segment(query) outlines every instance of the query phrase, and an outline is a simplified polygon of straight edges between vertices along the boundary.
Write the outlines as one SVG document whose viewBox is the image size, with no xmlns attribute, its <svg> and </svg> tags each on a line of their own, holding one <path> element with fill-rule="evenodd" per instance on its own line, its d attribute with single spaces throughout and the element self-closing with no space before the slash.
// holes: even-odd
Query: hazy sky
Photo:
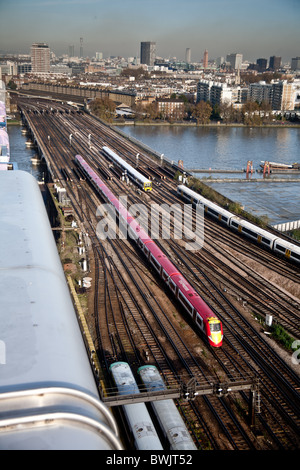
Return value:
<svg viewBox="0 0 300 470">
<path fill-rule="evenodd" d="M 68 45 L 74 45 L 75 55 L 79 55 L 80 38 L 83 38 L 83 46 L 84 56 L 92 57 L 97 52 L 103 52 L 105 58 L 111 55 L 132 56 L 140 56 L 140 42 L 145 41 L 155 41 L 157 55 L 163 57 L 175 57 L 184 60 L 186 48 L 191 48 L 192 61 L 202 60 L 204 49 L 208 50 L 209 58 L 216 58 L 234 52 L 242 53 L 245 60 L 255 61 L 261 57 L 268 58 L 273 55 L 281 56 L 284 62 L 289 61 L 293 57 L 300 56 L 300 0 L 136 0 L 0 0 L 0 52 L 9 52 L 30 53 L 31 44 L 35 42 L 46 42 L 57 56 L 68 52 Z"/>
</svg>

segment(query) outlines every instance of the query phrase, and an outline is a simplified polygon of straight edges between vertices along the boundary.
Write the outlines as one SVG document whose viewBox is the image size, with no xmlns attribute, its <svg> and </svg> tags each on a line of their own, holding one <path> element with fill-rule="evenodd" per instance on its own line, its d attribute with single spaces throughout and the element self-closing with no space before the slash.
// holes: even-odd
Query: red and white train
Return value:
<svg viewBox="0 0 300 470">
<path fill-rule="evenodd" d="M 189 283 L 184 277 L 131 215 L 99 177 L 96 173 L 81 156 L 77 155 L 75 160 L 93 186 L 115 209 L 119 218 L 119 222 L 125 224 L 130 238 L 134 240 L 165 283 L 183 307 L 199 330 L 206 336 L 210 345 L 214 347 L 219 347 L 222 345 L 223 335 L 222 323 L 208 305 L 204 301 L 198 293 Z"/>
</svg>

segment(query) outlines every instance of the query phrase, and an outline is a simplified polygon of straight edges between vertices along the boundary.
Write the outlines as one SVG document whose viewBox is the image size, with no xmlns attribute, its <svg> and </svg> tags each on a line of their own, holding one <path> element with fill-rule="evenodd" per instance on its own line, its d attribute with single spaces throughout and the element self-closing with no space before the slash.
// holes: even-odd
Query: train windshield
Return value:
<svg viewBox="0 0 300 470">
<path fill-rule="evenodd" d="M 221 331 L 221 324 L 218 320 L 218 322 L 209 322 L 211 332 L 214 333 L 212 332 L 217 332 Z"/>
</svg>

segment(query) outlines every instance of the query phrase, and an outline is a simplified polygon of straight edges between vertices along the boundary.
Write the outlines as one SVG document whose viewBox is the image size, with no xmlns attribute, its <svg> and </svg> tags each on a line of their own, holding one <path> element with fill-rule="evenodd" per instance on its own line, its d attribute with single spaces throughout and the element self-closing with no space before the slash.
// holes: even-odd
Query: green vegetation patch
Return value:
<svg viewBox="0 0 300 470">
<path fill-rule="evenodd" d="M 295 339 L 286 332 L 282 326 L 278 324 L 279 325 L 275 325 L 272 331 L 272 337 L 282 345 L 288 350 L 292 350 L 292 345 L 295 340 Z"/>
</svg>

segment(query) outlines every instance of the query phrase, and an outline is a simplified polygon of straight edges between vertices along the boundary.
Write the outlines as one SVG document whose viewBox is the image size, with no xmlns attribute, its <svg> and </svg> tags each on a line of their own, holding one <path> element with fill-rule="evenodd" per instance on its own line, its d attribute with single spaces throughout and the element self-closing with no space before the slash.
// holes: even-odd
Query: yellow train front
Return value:
<svg viewBox="0 0 300 470">
<path fill-rule="evenodd" d="M 149 180 L 148 180 L 143 183 L 143 187 L 144 191 L 151 191 L 152 189 L 152 182 Z"/>
</svg>

